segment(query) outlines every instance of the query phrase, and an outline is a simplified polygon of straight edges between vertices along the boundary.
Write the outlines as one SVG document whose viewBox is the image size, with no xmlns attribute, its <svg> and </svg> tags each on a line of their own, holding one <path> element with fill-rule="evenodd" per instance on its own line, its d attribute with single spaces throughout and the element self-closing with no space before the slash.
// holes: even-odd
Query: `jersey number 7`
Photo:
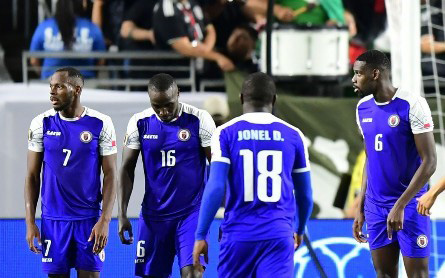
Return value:
<svg viewBox="0 0 445 278">
<path fill-rule="evenodd" d="M 281 193 L 282 179 L 280 175 L 282 172 L 282 152 L 274 150 L 263 150 L 257 153 L 257 169 L 259 173 L 257 180 L 257 193 L 259 201 L 268 202 L 278 202 L 281 197 Z M 253 159 L 254 153 L 248 149 L 240 149 L 240 154 L 243 158 L 244 180 L 244 201 L 249 202 L 254 200 L 254 163 Z M 267 191 L 267 182 L 269 177 L 272 181 L 271 196 L 268 196 Z M 267 163 L 269 157 L 272 157 L 272 165 L 271 170 L 268 170 Z"/>
</svg>

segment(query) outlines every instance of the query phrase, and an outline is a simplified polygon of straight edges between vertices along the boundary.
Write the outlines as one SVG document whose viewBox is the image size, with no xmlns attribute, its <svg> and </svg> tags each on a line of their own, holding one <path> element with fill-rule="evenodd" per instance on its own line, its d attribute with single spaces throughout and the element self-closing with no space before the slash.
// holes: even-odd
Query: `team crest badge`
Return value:
<svg viewBox="0 0 445 278">
<path fill-rule="evenodd" d="M 105 252 L 103 249 L 98 255 L 100 260 L 103 262 L 105 261 Z"/>
<path fill-rule="evenodd" d="M 83 143 L 87 143 L 91 142 L 92 138 L 93 137 L 91 132 L 87 131 L 82 131 L 80 135 L 80 139 Z"/>
<path fill-rule="evenodd" d="M 391 127 L 395 127 L 400 123 L 400 119 L 398 115 L 396 114 L 392 115 L 388 118 L 388 125 Z"/>
<path fill-rule="evenodd" d="M 188 141 L 190 139 L 191 135 L 190 131 L 187 129 L 181 129 L 178 133 L 178 139 L 182 141 Z"/>
<path fill-rule="evenodd" d="M 417 244 L 419 247 L 424 248 L 428 245 L 428 238 L 424 235 L 419 235 L 417 239 Z"/>
</svg>

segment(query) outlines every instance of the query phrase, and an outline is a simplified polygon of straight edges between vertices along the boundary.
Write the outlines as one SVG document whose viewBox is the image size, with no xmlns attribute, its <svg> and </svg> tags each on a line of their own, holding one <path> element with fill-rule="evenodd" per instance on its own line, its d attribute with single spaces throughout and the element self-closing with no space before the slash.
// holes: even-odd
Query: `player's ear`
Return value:
<svg viewBox="0 0 445 278">
<path fill-rule="evenodd" d="M 239 97 L 242 105 L 243 103 L 244 105 L 244 100 L 242 92 L 241 94 L 240 92 Z"/>
<path fill-rule="evenodd" d="M 377 80 L 380 76 L 381 75 L 381 71 L 378 69 L 374 69 L 373 72 L 373 80 Z"/>
<path fill-rule="evenodd" d="M 274 107 L 277 97 L 277 96 L 275 93 L 273 96 L 272 104 Z"/>
</svg>

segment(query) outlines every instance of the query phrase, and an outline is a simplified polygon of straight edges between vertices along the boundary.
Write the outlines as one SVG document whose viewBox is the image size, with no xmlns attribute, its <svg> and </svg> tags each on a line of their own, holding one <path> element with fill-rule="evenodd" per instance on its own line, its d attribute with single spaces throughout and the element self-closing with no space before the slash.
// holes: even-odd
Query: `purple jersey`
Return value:
<svg viewBox="0 0 445 278">
<path fill-rule="evenodd" d="M 78 220 L 100 216 L 101 188 L 101 161 L 100 157 L 117 153 L 115 131 L 110 117 L 86 107 L 80 118 L 69 119 L 64 117 L 52 109 L 40 114 L 32 120 L 29 131 L 28 149 L 35 152 L 43 152 L 43 167 L 41 197 L 42 201 L 42 217 L 54 220 Z"/>
<path fill-rule="evenodd" d="M 206 159 L 203 147 L 210 146 L 211 137 L 215 128 L 215 124 L 209 113 L 186 104 L 180 103 L 179 117 L 170 122 L 164 122 L 159 119 L 152 108 L 148 109 L 136 114 L 130 119 L 124 144 L 126 147 L 137 150 L 141 150 L 145 176 L 145 194 L 142 205 L 142 213 L 153 219 L 174 219 L 185 215 L 200 206 L 205 181 Z"/>
<path fill-rule="evenodd" d="M 223 236 L 238 241 L 256 241 L 291 236 L 294 230 L 293 225 L 296 209 L 292 172 L 303 172 L 310 171 L 307 150 L 304 141 L 304 137 L 300 130 L 274 116 L 269 113 L 248 113 L 234 119 L 217 129 L 212 139 L 212 162 L 218 161 L 230 164 L 230 172 L 226 194 L 226 203 L 224 221 L 222 225 Z"/>
<path fill-rule="evenodd" d="M 385 103 L 377 103 L 371 94 L 361 99 L 357 106 L 357 123 L 364 138 L 368 161 L 367 168 L 367 181 L 366 200 L 383 207 L 392 207 L 406 189 L 421 163 L 413 135 L 433 131 L 433 123 L 429 107 L 425 99 L 419 96 L 414 96 L 402 90 L 398 89 L 392 100 Z M 415 197 L 420 197 L 427 190 L 424 186 Z M 415 198 L 411 202 L 415 202 Z"/>
</svg>

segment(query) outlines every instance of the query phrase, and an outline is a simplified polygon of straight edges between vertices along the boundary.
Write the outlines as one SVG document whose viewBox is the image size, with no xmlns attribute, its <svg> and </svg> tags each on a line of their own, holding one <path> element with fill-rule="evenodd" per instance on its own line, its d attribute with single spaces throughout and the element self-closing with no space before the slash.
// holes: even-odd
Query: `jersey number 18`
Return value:
<svg viewBox="0 0 445 278">
<path fill-rule="evenodd" d="M 263 150 L 257 153 L 257 169 L 259 173 L 257 177 L 257 193 L 259 201 L 268 202 L 276 202 L 280 200 L 281 196 L 281 191 L 282 179 L 280 175 L 282 172 L 282 152 L 274 150 Z M 254 200 L 254 153 L 248 149 L 240 149 L 240 155 L 243 159 L 244 179 L 244 201 L 249 202 Z M 267 182 L 269 178 L 271 181 L 271 194 L 269 197 Z M 270 170 L 268 168 L 267 162 L 270 156 L 272 159 L 272 166 Z"/>
</svg>

